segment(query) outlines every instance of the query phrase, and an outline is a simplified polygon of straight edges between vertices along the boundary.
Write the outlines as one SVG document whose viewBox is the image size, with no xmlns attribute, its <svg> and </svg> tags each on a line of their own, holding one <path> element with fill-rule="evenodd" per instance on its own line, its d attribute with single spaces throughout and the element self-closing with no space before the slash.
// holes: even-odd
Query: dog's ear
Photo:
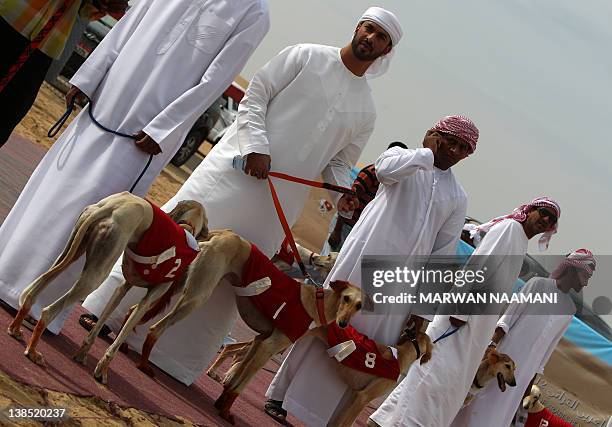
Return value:
<svg viewBox="0 0 612 427">
<path fill-rule="evenodd" d="M 349 282 L 340 280 L 338 280 L 330 282 L 330 287 L 333 291 L 337 293 L 341 293 L 343 291 L 349 286 Z"/>
<path fill-rule="evenodd" d="M 208 222 L 205 210 L 203 206 L 199 202 L 192 200 L 181 200 L 177 204 L 168 214 L 173 221 L 177 223 L 181 220 L 184 220 L 186 215 L 192 210 L 197 210 L 201 213 L 202 227 L 196 238 L 206 238 L 209 232 L 208 227 Z"/>
<path fill-rule="evenodd" d="M 366 293 L 362 291 L 362 310 L 370 312 L 374 311 L 374 300 Z"/>
<path fill-rule="evenodd" d="M 496 364 L 499 360 L 499 355 L 496 350 L 496 349 L 493 348 L 487 353 L 486 358 L 490 365 L 492 365 Z"/>
<path fill-rule="evenodd" d="M 182 219 L 184 215 L 192 206 L 190 202 L 192 201 L 184 200 L 183 201 L 179 201 L 173 209 L 169 212 L 168 211 L 168 216 L 175 222 L 177 222 Z"/>
<path fill-rule="evenodd" d="M 207 216 L 206 215 L 204 210 L 203 213 L 203 218 L 202 227 L 200 232 L 196 238 L 197 239 L 206 239 L 209 233 Z"/>
</svg>

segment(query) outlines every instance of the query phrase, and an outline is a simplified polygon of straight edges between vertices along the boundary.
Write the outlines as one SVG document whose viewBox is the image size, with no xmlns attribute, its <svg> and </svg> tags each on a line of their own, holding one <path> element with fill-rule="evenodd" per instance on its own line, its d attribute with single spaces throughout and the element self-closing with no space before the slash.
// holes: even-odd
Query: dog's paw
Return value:
<svg viewBox="0 0 612 427">
<path fill-rule="evenodd" d="M 10 327 L 7 329 L 7 333 L 12 337 L 19 341 L 23 341 L 23 334 L 21 328 L 14 328 Z"/>
<path fill-rule="evenodd" d="M 108 372 L 106 367 L 102 367 L 99 363 L 94 371 L 94 376 L 95 380 L 102 384 L 106 385 L 107 384 L 108 376 Z"/>
<path fill-rule="evenodd" d="M 148 376 L 153 378 L 155 377 L 155 373 L 152 367 L 147 363 L 148 364 L 139 364 L 138 363 L 137 368 Z"/>
<path fill-rule="evenodd" d="M 219 383 L 222 383 L 222 379 L 216 372 L 216 371 L 209 370 L 208 372 L 207 370 L 207 374 L 210 378 Z"/>
<path fill-rule="evenodd" d="M 79 349 L 72 357 L 74 361 L 80 364 L 85 365 L 86 365 L 87 353 L 87 352 L 82 349 Z"/>
<path fill-rule="evenodd" d="M 33 362 L 38 365 L 43 367 L 45 366 L 45 362 L 44 358 L 41 353 L 40 353 L 35 350 L 26 350 L 24 353 L 25 356 Z"/>
</svg>

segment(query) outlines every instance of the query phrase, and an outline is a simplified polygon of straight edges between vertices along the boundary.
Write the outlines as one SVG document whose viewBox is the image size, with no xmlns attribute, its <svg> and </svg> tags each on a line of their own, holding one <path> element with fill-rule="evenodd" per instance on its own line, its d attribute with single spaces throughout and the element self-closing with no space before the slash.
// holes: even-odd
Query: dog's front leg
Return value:
<svg viewBox="0 0 612 427">
<path fill-rule="evenodd" d="M 384 378 L 375 378 L 364 388 L 356 392 L 352 392 L 352 397 L 348 402 L 343 399 L 343 402 L 347 402 L 345 406 L 336 410 L 332 419 L 327 426 L 340 427 L 349 427 L 353 425 L 359 415 L 367 405 L 371 401 L 378 397 L 383 395 L 392 389 L 396 383 L 391 380 Z"/>
<path fill-rule="evenodd" d="M 186 317 L 197 308 L 203 305 L 208 299 L 224 275 L 227 270 L 225 266 L 217 268 L 209 267 L 214 265 L 221 266 L 227 260 L 216 258 L 210 249 L 206 252 L 198 256 L 189 271 L 183 292 L 172 310 L 156 323 L 149 328 L 149 332 L 142 347 L 141 356 L 137 366 L 139 370 L 144 371 L 148 376 L 153 376 L 153 371 L 148 362 L 150 354 L 156 342 L 166 329 Z"/>
<path fill-rule="evenodd" d="M 251 343 L 245 342 L 240 342 L 238 343 L 228 344 L 224 346 L 222 350 L 207 371 L 207 375 L 211 378 L 220 383 L 222 382 L 221 378 L 216 372 L 219 368 L 226 358 L 233 354 L 235 363 L 236 358 L 241 356 L 241 355 L 250 344 Z"/>
<path fill-rule="evenodd" d="M 86 357 L 98 334 L 113 311 L 116 309 L 120 302 L 132 286 L 125 281 L 120 286 L 116 288 L 114 292 L 95 325 L 83 341 L 81 346 L 73 357 L 74 360 L 84 365 L 86 361 Z"/>
<path fill-rule="evenodd" d="M 224 385 L 224 390 L 222 394 L 215 403 L 215 407 L 219 410 L 219 415 L 231 423 L 235 421 L 230 413 L 231 407 L 238 396 L 244 389 L 252 378 L 267 362 L 272 356 L 285 349 L 291 345 L 291 341 L 279 330 L 275 329 L 270 336 L 260 341 L 259 345 L 254 344 L 250 347 L 249 351 L 228 383 Z"/>
<path fill-rule="evenodd" d="M 96 366 L 94 373 L 94 378 L 103 384 L 107 384 L 108 367 L 116 353 L 131 331 L 138 323 L 148 309 L 152 302 L 156 300 L 168 290 L 172 283 L 163 283 L 150 288 L 145 296 L 138 304 L 136 308 L 132 313 L 114 341 L 107 350 Z"/>
</svg>

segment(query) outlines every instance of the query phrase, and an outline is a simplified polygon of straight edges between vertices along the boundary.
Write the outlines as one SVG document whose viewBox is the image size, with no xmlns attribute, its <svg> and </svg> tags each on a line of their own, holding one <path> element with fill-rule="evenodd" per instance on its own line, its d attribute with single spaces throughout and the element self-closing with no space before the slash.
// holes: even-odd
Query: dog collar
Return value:
<svg viewBox="0 0 612 427">
<path fill-rule="evenodd" d="M 327 325 L 325 314 L 324 301 L 324 292 L 322 287 L 317 286 L 316 289 L 315 293 L 316 301 L 316 305 L 318 314 L 321 325 Z"/>
<path fill-rule="evenodd" d="M 419 359 L 421 356 L 421 352 L 417 341 L 416 338 L 411 338 L 410 340 L 414 347 L 416 351 L 417 355 L 416 359 Z"/>
<path fill-rule="evenodd" d="M 416 334 L 411 330 L 410 330 L 406 333 L 410 335 L 409 340 L 413 345 L 416 351 L 417 355 L 416 359 L 418 360 L 421 356 L 422 353 L 421 352 L 416 338 Z"/>
<path fill-rule="evenodd" d="M 315 254 L 314 252 L 311 252 L 309 259 L 309 265 L 311 265 L 312 267 L 313 263 L 313 258 Z"/>
<path fill-rule="evenodd" d="M 483 388 L 483 386 L 481 386 L 478 382 L 476 375 L 473 382 L 473 384 L 474 386 L 479 389 Z"/>
</svg>

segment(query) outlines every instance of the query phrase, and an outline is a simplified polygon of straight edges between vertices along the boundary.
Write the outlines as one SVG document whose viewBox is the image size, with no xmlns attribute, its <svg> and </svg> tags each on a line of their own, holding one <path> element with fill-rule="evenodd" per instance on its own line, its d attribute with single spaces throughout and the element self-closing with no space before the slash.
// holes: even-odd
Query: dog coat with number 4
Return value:
<svg viewBox="0 0 612 427">
<path fill-rule="evenodd" d="M 396 381 L 400 374 L 400 367 L 395 353 L 394 348 L 390 347 L 394 357 L 391 359 L 385 359 L 379 351 L 375 341 L 373 341 L 350 325 L 344 328 L 340 328 L 334 321 L 327 326 L 329 348 L 328 353 L 346 366 L 356 370 Z M 340 349 L 344 346 L 344 350 Z"/>
<path fill-rule="evenodd" d="M 313 319 L 308 315 L 301 302 L 300 295 L 300 283 L 277 269 L 269 258 L 260 251 L 256 246 L 252 244 L 249 258 L 243 267 L 242 284 L 246 286 L 265 278 L 270 278 L 261 293 L 255 294 L 237 291 L 238 295 L 248 295 L 258 310 L 265 316 L 293 342 L 302 336 L 308 329 Z"/>
<path fill-rule="evenodd" d="M 544 410 L 534 413 L 529 413 L 527 421 L 524 427 L 572 427 L 574 426 L 561 418 L 552 413 L 551 411 L 546 408 L 542 409 Z"/>
<path fill-rule="evenodd" d="M 134 267 L 143 280 L 151 284 L 158 284 L 173 281 L 181 276 L 199 253 L 199 249 L 196 239 L 187 231 L 174 222 L 169 215 L 150 202 L 153 212 L 153 220 L 150 227 L 146 231 L 138 242 L 134 251 L 126 248 L 125 252 L 134 263 Z"/>
</svg>

